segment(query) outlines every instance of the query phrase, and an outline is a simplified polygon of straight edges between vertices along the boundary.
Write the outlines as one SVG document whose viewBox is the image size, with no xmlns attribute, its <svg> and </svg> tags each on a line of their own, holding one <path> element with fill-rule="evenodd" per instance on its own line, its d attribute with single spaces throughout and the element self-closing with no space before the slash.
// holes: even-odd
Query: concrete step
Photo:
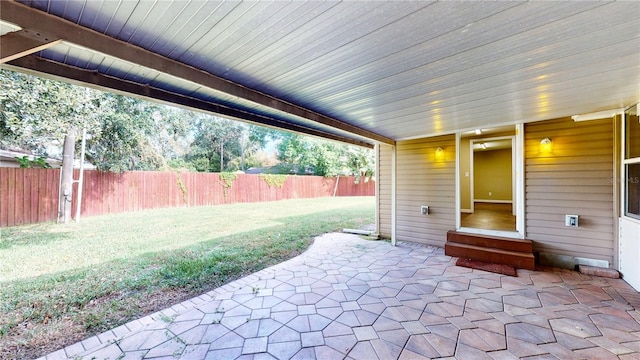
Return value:
<svg viewBox="0 0 640 360">
<path fill-rule="evenodd" d="M 449 256 L 465 258 L 491 263 L 509 265 L 518 268 L 533 270 L 535 269 L 535 256 L 531 253 L 505 250 L 448 241 L 445 245 L 445 254 Z"/>
<path fill-rule="evenodd" d="M 489 248 L 493 248 L 503 250 L 519 252 L 532 253 L 533 251 L 533 245 L 532 241 L 524 239 L 518 239 L 501 237 L 484 235 L 467 233 L 454 231 L 447 231 L 447 241 L 452 242 L 473 245 Z"/>
</svg>

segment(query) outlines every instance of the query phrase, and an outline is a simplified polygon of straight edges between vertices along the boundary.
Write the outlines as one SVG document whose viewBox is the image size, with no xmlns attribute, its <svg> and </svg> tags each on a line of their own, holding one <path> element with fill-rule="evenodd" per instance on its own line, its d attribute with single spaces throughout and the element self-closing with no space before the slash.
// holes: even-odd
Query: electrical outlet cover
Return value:
<svg viewBox="0 0 640 360">
<path fill-rule="evenodd" d="M 572 227 L 578 227 L 578 219 L 579 219 L 578 215 L 566 215 L 565 218 L 565 226 Z"/>
</svg>

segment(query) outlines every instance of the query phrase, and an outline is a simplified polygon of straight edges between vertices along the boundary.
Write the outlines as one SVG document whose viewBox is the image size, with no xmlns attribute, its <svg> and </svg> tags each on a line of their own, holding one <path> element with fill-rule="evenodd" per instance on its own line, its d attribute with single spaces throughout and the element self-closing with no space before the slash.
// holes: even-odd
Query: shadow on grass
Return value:
<svg viewBox="0 0 640 360">
<path fill-rule="evenodd" d="M 15 248 L 20 246 L 41 245 L 45 245 L 70 239 L 72 236 L 71 230 L 67 229 L 62 229 L 58 231 L 51 231 L 44 233 L 42 231 L 32 230 L 38 226 L 42 226 L 43 224 L 36 225 L 32 225 L 12 227 L 2 229 L 2 237 L 0 237 L 0 250 Z M 54 224 L 46 223 L 44 225 L 52 225 Z"/>
<path fill-rule="evenodd" d="M 3 283 L 0 289 L 0 306 L 3 314 L 0 318 L 0 349 L 5 348 L 0 356 L 20 357 L 17 350 L 27 358 L 40 356 L 86 337 L 96 334 L 215 288 L 234 280 L 296 256 L 308 248 L 314 236 L 347 228 L 355 228 L 374 222 L 373 212 L 362 214 L 362 206 L 314 213 L 308 215 L 284 217 L 277 219 L 283 224 L 260 229 L 236 233 L 225 237 L 206 240 L 177 250 L 151 252 L 132 258 L 110 261 L 94 266 L 34 278 Z M 61 336 L 55 327 L 63 327 L 72 333 Z"/>
</svg>

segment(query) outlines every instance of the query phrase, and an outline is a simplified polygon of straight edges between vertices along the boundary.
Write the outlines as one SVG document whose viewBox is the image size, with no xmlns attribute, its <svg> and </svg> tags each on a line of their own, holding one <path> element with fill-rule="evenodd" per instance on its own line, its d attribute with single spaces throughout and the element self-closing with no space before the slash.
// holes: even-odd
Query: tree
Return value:
<svg viewBox="0 0 640 360">
<path fill-rule="evenodd" d="M 164 161 L 149 139 L 156 135 L 155 124 L 152 114 L 159 106 L 141 100 L 112 94 L 6 70 L 0 70 L 0 135 L 0 146 L 17 148 L 30 151 L 36 155 L 60 157 L 60 151 L 65 136 L 75 134 L 85 127 L 90 136 L 87 140 L 87 158 L 101 170 L 110 171 L 141 170 L 159 169 Z"/>
<path fill-rule="evenodd" d="M 363 176 L 372 176 L 375 170 L 375 157 L 372 150 L 304 136 L 296 134 L 286 134 L 282 139 L 278 147 L 278 159 L 285 165 L 280 167 L 284 173 L 310 174 L 323 176 L 350 175 L 355 175 L 359 178 Z"/>
<path fill-rule="evenodd" d="M 147 103 L 137 99 L 103 92 L 101 100 L 106 110 L 102 113 L 100 125 L 87 140 L 87 159 L 96 165 L 99 170 L 106 171 L 121 172 L 129 170 L 157 170 L 163 166 L 164 160 L 160 153 L 152 144 L 151 139 L 157 135 L 157 129 L 153 114 L 156 108 Z"/>
<path fill-rule="evenodd" d="M 64 137 L 63 166 L 61 176 L 59 222 L 69 222 L 71 217 L 71 200 L 73 196 L 73 165 L 75 136 L 78 128 L 98 129 L 102 108 L 98 99 L 99 95 L 94 91 L 63 83 L 3 70 L 0 69 L 0 85 L 2 90 L 0 94 L 0 124 L 3 137 L 2 146 L 10 145 L 29 150 L 38 155 L 47 156 L 49 151 L 48 146 L 55 145 L 59 147 Z"/>
<path fill-rule="evenodd" d="M 196 170 L 204 172 L 223 171 L 224 167 L 224 160 L 225 142 L 237 137 L 237 132 L 232 128 L 233 123 L 229 120 L 202 114 L 196 120 L 194 126 L 194 131 L 195 137 L 187 155 L 187 161 L 196 164 Z"/>
<path fill-rule="evenodd" d="M 373 177 L 375 174 L 375 155 L 372 150 L 360 147 L 348 146 L 346 150 L 346 166 L 358 180 L 362 177 Z"/>
<path fill-rule="evenodd" d="M 96 91 L 75 86 L 68 84 L 0 69 L 0 137 L 0 145 L 6 147 L 13 147 L 32 151 L 36 155 L 45 156 L 49 155 L 53 148 L 60 148 L 64 138 L 71 130 L 86 127 L 92 131 L 99 127 L 101 113 L 104 109 L 99 100 L 99 96 Z"/>
<path fill-rule="evenodd" d="M 275 137 L 277 133 L 255 126 L 214 116 L 200 114 L 196 120 L 193 132 L 195 136 L 186 158 L 188 162 L 193 164 L 198 171 L 228 171 L 245 170 L 252 156 L 263 147 L 269 137 Z"/>
<path fill-rule="evenodd" d="M 170 168 L 203 172 L 244 170 L 253 166 L 261 166 L 266 159 L 257 155 L 267 142 L 280 141 L 278 159 L 284 163 L 284 172 L 328 176 L 347 173 L 364 174 L 372 172 L 373 156 L 368 150 L 283 132 L 137 99 L 0 69 L 0 147 L 27 150 L 38 156 L 61 157 L 61 149 L 65 136 L 77 135 L 85 127 L 88 133 L 86 153 L 87 159 L 103 171 L 154 170 Z"/>
<path fill-rule="evenodd" d="M 192 125 L 198 114 L 193 111 L 162 105 L 153 105 L 151 117 L 154 121 L 153 128 L 153 136 L 150 136 L 150 143 L 166 161 L 183 158 L 188 151 L 193 140 Z"/>
</svg>

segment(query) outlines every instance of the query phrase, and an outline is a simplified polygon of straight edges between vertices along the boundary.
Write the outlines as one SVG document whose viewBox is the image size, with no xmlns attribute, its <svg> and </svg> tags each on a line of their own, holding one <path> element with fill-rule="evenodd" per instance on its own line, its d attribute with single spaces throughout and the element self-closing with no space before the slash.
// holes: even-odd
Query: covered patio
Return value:
<svg viewBox="0 0 640 360">
<path fill-rule="evenodd" d="M 311 248 L 300 256 L 228 284 L 215 290 L 80 342 L 48 355 L 42 359 L 152 359 L 417 359 L 440 358 L 476 359 L 637 359 L 640 352 L 640 313 L 635 309 L 640 303 L 639 294 L 622 280 L 587 276 L 574 271 L 539 267 L 536 271 L 519 270 L 515 277 L 455 266 L 456 259 L 443 254 L 442 248 L 401 242 L 395 247 L 385 241 L 371 241 L 352 234 L 331 233 L 317 238 Z"/>
<path fill-rule="evenodd" d="M 534 241 L 534 250 L 569 266 L 587 263 L 618 271 L 640 289 L 640 211 L 628 213 L 626 203 L 635 204 L 636 186 L 623 171 L 640 167 L 640 151 L 625 155 L 621 144 L 640 144 L 638 133 L 624 119 L 635 119 L 639 94 L 638 2 L 292 2 L 195 2 L 27 1 L 0 1 L 1 65 L 6 68 L 139 97 L 240 120 L 375 149 L 378 158 L 376 231 L 394 243 L 365 241 L 356 236 L 331 234 L 318 238 L 310 250 L 292 260 L 50 354 L 45 359 L 74 358 L 118 359 L 141 358 L 349 359 L 492 358 L 638 358 L 640 327 L 639 296 L 626 282 L 582 275 L 573 271 L 538 267 L 536 271 L 519 270 L 517 278 L 458 267 L 442 250 L 449 230 L 461 230 L 462 185 L 474 172 L 461 165 L 468 134 L 512 137 L 513 194 L 517 230 L 509 237 Z M 580 226 L 566 227 L 567 216 L 580 217 Z M 543 141 L 554 144 L 552 154 L 539 151 Z"/>
</svg>

